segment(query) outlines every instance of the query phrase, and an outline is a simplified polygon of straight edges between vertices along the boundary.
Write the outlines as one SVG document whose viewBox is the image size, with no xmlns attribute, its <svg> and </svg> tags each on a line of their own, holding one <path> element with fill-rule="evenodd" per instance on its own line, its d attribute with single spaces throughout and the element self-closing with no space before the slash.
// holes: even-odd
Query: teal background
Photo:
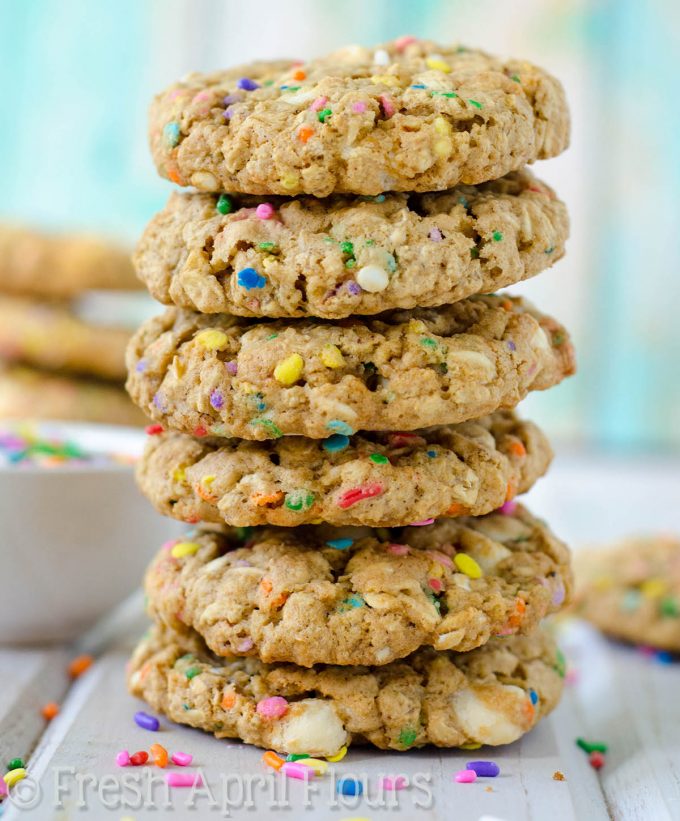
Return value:
<svg viewBox="0 0 680 821">
<path fill-rule="evenodd" d="M 536 166 L 536 172 L 556 187 L 571 209 L 573 224 L 568 259 L 521 289 L 568 324 L 578 345 L 580 374 L 559 388 L 528 400 L 528 407 L 558 435 L 568 440 L 621 449 L 677 450 L 680 445 L 680 319 L 680 240 L 678 194 L 680 187 L 680 110 L 677 95 L 680 55 L 680 15 L 673 0 L 588 2 L 477 0 L 390 0 L 359 2 L 285 0 L 248 3 L 217 0 L 5 0 L 0 3 L 1 96 L 0 131 L 0 216 L 53 228 L 90 228 L 132 241 L 169 193 L 169 184 L 157 178 L 148 157 L 145 136 L 146 108 L 151 95 L 190 69 L 205 70 L 260 57 L 284 55 L 309 56 L 348 42 L 374 43 L 406 32 L 443 41 L 455 41 L 532 59 L 548 67 L 565 82 L 574 113 L 573 147 L 564 157 Z"/>
</svg>

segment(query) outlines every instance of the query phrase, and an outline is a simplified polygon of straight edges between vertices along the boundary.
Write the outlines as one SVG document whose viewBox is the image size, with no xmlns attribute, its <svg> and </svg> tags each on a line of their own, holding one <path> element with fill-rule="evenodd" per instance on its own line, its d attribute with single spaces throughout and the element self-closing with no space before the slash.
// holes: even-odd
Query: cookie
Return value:
<svg viewBox="0 0 680 821">
<path fill-rule="evenodd" d="M 574 610 L 610 636 L 629 642 L 650 646 L 674 652 L 680 652 L 680 539 L 674 536 L 659 536 L 632 538 L 609 550 L 594 550 L 577 554 L 576 570 L 578 583 L 578 595 Z"/>
<path fill-rule="evenodd" d="M 89 379 L 64 376 L 19 366 L 0 368 L 0 419 L 66 420 L 136 426 L 142 426 L 148 423 L 147 419 L 133 404 L 121 386 Z"/>
<path fill-rule="evenodd" d="M 564 662 L 551 637 L 539 630 L 528 636 L 492 640 L 482 648 L 468 653 L 420 650 L 407 659 L 380 667 L 319 666 L 308 670 L 290 664 L 266 665 L 256 659 L 222 659 L 211 654 L 195 634 L 181 635 L 157 627 L 137 646 L 128 669 L 129 691 L 172 720 L 211 732 L 218 738 L 235 738 L 283 753 L 333 757 L 344 745 L 369 743 L 382 749 L 405 750 L 424 746 L 455 747 L 510 744 L 529 731 L 557 705 L 563 688 Z"/>
<path fill-rule="evenodd" d="M 484 515 L 530 487 L 547 471 L 552 455 L 548 440 L 534 424 L 518 419 L 512 412 L 499 412 L 479 420 L 410 433 L 379 433 L 315 440 L 302 437 L 285 437 L 264 443 L 241 440 L 207 439 L 171 432 L 151 436 L 136 471 L 140 489 L 162 514 L 190 522 L 200 521 L 240 526 L 271 525 L 294 526 L 322 521 L 335 525 L 400 526 L 437 516 Z"/>
<path fill-rule="evenodd" d="M 141 326 L 127 347 L 128 389 L 134 401 L 156 421 L 182 432 L 261 440 L 291 434 L 325 439 L 332 434 L 350 435 L 357 430 L 407 430 L 466 421 L 518 403 L 531 390 L 547 389 L 574 371 L 573 350 L 565 330 L 556 321 L 537 312 L 524 300 L 503 295 L 470 298 L 443 308 L 388 313 L 374 319 L 349 319 L 332 323 L 316 320 L 260 322 L 226 315 L 203 315 L 172 308 Z"/>
<path fill-rule="evenodd" d="M 504 61 L 480 51 L 403 38 L 372 49 L 349 47 L 310 62 L 282 61 L 260 62 L 210 74 L 191 74 L 156 97 L 151 105 L 149 133 L 152 156 L 160 174 L 181 185 L 191 185 L 205 192 L 327 196 L 335 192 L 374 195 L 389 191 L 434 191 L 496 179 L 535 160 L 556 156 L 569 145 L 569 115 L 562 86 L 551 75 L 525 61 Z"/>
<path fill-rule="evenodd" d="M 0 296 L 0 359 L 22 362 L 35 367 L 122 381 L 126 376 L 125 351 L 131 332 L 123 328 L 90 325 L 80 319 L 64 305 L 58 303 L 36 302 L 20 297 Z"/>
<path fill-rule="evenodd" d="M 177 630 L 196 630 L 216 655 L 254 655 L 267 662 L 285 661 L 308 667 L 318 663 L 381 665 L 406 656 L 425 645 L 441 650 L 467 651 L 481 645 L 494 636 L 531 632 L 546 614 L 560 609 L 571 587 L 570 552 L 542 522 L 518 505 L 513 512 L 457 519 L 441 519 L 427 526 L 395 529 L 335 528 L 326 525 L 297 528 L 267 528 L 255 530 L 200 531 L 183 541 L 166 543 L 152 563 L 145 578 L 149 615 Z"/>
<path fill-rule="evenodd" d="M 30 296 L 46 299 L 68 299 L 88 289 L 137 290 L 142 286 L 136 276 L 127 250 L 102 239 L 85 235 L 66 234 L 62 235 L 43 233 L 14 225 L 0 225 L 0 291 L 10 294 Z"/>
<path fill-rule="evenodd" d="M 421 195 L 389 194 L 376 200 L 337 196 L 323 201 L 311 198 L 273 200 L 269 202 L 246 197 L 232 202 L 232 212 L 223 215 L 224 198 L 209 194 L 173 193 L 166 207 L 146 228 L 133 258 L 139 275 L 157 300 L 204 313 L 229 313 L 241 316 L 342 318 L 358 314 L 375 314 L 389 309 L 437 306 L 454 302 L 477 293 L 488 293 L 538 274 L 563 256 L 568 229 L 567 210 L 550 189 L 525 170 L 477 187 L 464 185 L 447 192 Z"/>
</svg>

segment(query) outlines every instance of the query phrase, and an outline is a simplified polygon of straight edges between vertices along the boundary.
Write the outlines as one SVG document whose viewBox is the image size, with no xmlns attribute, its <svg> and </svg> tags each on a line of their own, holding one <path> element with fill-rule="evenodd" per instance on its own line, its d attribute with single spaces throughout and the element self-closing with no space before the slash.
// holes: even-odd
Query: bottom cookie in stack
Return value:
<svg viewBox="0 0 680 821">
<path fill-rule="evenodd" d="M 383 748 L 405 749 L 430 743 L 440 746 L 510 743 L 526 732 L 558 702 L 563 664 L 553 643 L 537 626 L 543 617 L 560 609 L 572 590 L 569 551 L 540 520 L 518 505 L 512 512 L 440 520 L 427 527 L 375 528 L 308 526 L 297 528 L 227 528 L 222 531 L 200 530 L 183 542 L 164 545 L 145 577 L 149 611 L 157 626 L 134 654 L 129 675 L 130 690 L 176 721 L 281 751 L 330 756 L 351 741 L 366 741 Z"/>
</svg>

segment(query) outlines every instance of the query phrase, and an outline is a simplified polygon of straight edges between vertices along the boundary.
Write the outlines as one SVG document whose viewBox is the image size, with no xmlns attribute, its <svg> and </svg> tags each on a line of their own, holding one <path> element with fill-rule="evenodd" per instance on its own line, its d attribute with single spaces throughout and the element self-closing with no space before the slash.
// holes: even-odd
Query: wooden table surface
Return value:
<svg viewBox="0 0 680 821">
<path fill-rule="evenodd" d="M 0 763 L 17 756 L 27 759 L 30 777 L 13 788 L 12 799 L 2 805 L 4 819 L 91 819 L 226 818 L 266 820 L 276 818 L 327 820 L 399 818 L 468 821 L 524 821 L 597 821 L 610 818 L 625 821 L 664 821 L 680 817 L 680 664 L 667 664 L 634 648 L 613 644 L 579 621 L 567 622 L 560 627 L 561 642 L 572 669 L 561 706 L 529 736 L 505 748 L 487 748 L 471 753 L 430 749 L 402 754 L 355 748 L 309 789 L 301 782 L 278 779 L 260 761 L 261 751 L 243 744 L 215 740 L 206 734 L 162 720 L 160 733 L 153 734 L 136 727 L 132 714 L 143 706 L 124 691 L 124 665 L 134 640 L 145 628 L 140 595 L 134 597 L 73 647 L 0 650 Z M 557 533 L 580 545 L 632 531 L 680 530 L 680 471 L 670 462 L 619 462 L 565 459 L 532 494 L 532 509 L 548 517 Z M 120 769 L 114 759 L 120 749 L 146 749 L 156 740 L 170 750 L 191 752 L 209 790 L 165 789 L 161 771 L 153 767 Z M 501 776 L 469 784 L 454 783 L 452 775 L 472 758 L 490 758 L 501 766 Z M 605 767 L 598 774 L 574 742 L 578 736 L 610 745 Z M 365 779 L 365 794 L 357 799 L 335 795 L 334 779 L 347 773 Z M 92 652 L 97 659 L 88 672 L 71 684 L 66 675 L 67 661 L 79 652 Z M 381 774 L 404 774 L 414 783 L 402 792 L 380 794 L 378 783 Z M 61 703 L 61 713 L 47 726 L 40 715 L 40 707 L 50 700 Z M 557 770 L 566 780 L 554 780 Z"/>
</svg>

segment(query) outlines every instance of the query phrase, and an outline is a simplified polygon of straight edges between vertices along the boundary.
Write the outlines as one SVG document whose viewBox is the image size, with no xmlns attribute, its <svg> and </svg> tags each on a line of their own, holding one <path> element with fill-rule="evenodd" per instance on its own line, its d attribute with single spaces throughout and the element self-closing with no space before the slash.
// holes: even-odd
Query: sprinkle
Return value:
<svg viewBox="0 0 680 821">
<path fill-rule="evenodd" d="M 3 776 L 0 776 L 0 800 L 8 795 L 8 788 Z M 2 814 L 2 810 L 0 810 L 0 815 Z"/>
<path fill-rule="evenodd" d="M 298 754 L 288 754 L 285 760 L 294 762 L 299 761 L 305 759 L 309 759 L 310 757 L 308 753 L 300 753 Z"/>
<path fill-rule="evenodd" d="M 386 119 L 390 118 L 395 114 L 396 110 L 394 104 L 392 100 L 389 96 L 385 94 L 381 94 L 378 98 L 380 102 L 381 108 Z"/>
<path fill-rule="evenodd" d="M 341 420 L 331 420 L 326 424 L 326 428 L 335 432 L 349 436 L 355 433 L 349 424 Z"/>
<path fill-rule="evenodd" d="M 338 539 L 326 541 L 326 544 L 330 547 L 337 550 L 344 550 L 348 548 L 352 545 L 354 540 L 347 538 L 342 538 Z"/>
<path fill-rule="evenodd" d="M 671 597 L 665 597 L 659 603 L 659 610 L 662 616 L 667 617 L 678 617 L 680 614 L 680 609 L 676 600 Z"/>
<path fill-rule="evenodd" d="M 382 454 L 378 453 L 372 453 L 369 457 L 370 461 L 376 464 L 389 464 L 389 459 Z"/>
<path fill-rule="evenodd" d="M 457 783 L 473 783 L 477 778 L 477 774 L 473 769 L 469 769 L 459 771 L 455 774 L 454 778 Z"/>
<path fill-rule="evenodd" d="M 239 271 L 237 275 L 237 282 L 240 287 L 244 287 L 248 291 L 255 289 L 263 288 L 266 282 L 266 278 L 258 273 L 255 269 L 248 267 Z"/>
<path fill-rule="evenodd" d="M 270 433 L 273 438 L 280 438 L 283 434 L 281 430 L 272 420 L 263 418 L 258 418 L 251 420 L 250 424 L 256 426 L 256 425 L 261 426 Z"/>
<path fill-rule="evenodd" d="M 356 296 L 361 293 L 362 290 L 358 283 L 354 281 L 347 281 L 347 289 L 351 295 Z"/>
<path fill-rule="evenodd" d="M 364 113 L 367 107 L 365 102 L 359 101 L 352 104 L 351 109 L 353 113 Z"/>
<path fill-rule="evenodd" d="M 233 204 L 232 200 L 229 196 L 225 194 L 221 194 L 218 199 L 216 204 L 216 208 L 218 212 L 224 215 L 231 213 L 233 209 Z"/>
<path fill-rule="evenodd" d="M 143 729 L 155 732 L 159 730 L 160 724 L 158 718 L 142 711 L 137 711 L 134 716 L 134 720 L 137 725 Z"/>
<path fill-rule="evenodd" d="M 415 89 L 425 89 L 427 86 L 424 84 L 412 84 L 410 87 L 410 88 Z"/>
<path fill-rule="evenodd" d="M 325 123 L 329 117 L 331 117 L 333 113 L 331 109 L 325 108 L 317 113 L 317 118 L 321 123 Z"/>
<path fill-rule="evenodd" d="M 506 501 L 502 506 L 497 509 L 500 514 L 509 516 L 514 514 L 517 511 L 518 503 L 514 501 Z"/>
<path fill-rule="evenodd" d="M 428 586 L 437 594 L 442 592 L 443 586 L 441 580 L 434 578 L 429 578 L 428 581 Z"/>
<path fill-rule="evenodd" d="M 438 57 L 433 57 L 426 58 L 426 65 L 429 69 L 433 70 L 437 70 L 446 73 L 451 73 L 451 66 L 442 59 Z"/>
<path fill-rule="evenodd" d="M 477 561 L 467 554 L 463 553 L 457 553 L 454 557 L 454 562 L 459 571 L 471 578 L 476 579 L 480 578 L 483 574 L 482 570 Z"/>
<path fill-rule="evenodd" d="M 322 348 L 320 354 L 320 359 L 325 366 L 332 369 L 337 369 L 343 367 L 345 364 L 345 360 L 343 355 L 339 348 L 335 345 L 327 342 Z"/>
<path fill-rule="evenodd" d="M 382 495 L 384 492 L 384 486 L 380 483 L 370 483 L 350 489 L 341 494 L 337 503 L 341 509 L 347 509 L 362 500 Z"/>
<path fill-rule="evenodd" d="M 193 773 L 171 772 L 166 774 L 166 783 L 171 787 L 181 787 L 179 788 L 189 787 L 202 786 L 203 782 L 202 777 L 200 773 Z"/>
<path fill-rule="evenodd" d="M 310 110 L 317 112 L 323 109 L 328 99 L 326 96 L 319 96 L 314 100 L 310 106 Z"/>
<path fill-rule="evenodd" d="M 209 351 L 222 351 L 227 347 L 229 339 L 226 333 L 217 329 L 206 329 L 196 334 L 194 338 L 202 347 Z"/>
<path fill-rule="evenodd" d="M 332 756 L 326 756 L 326 760 L 333 763 L 336 763 L 343 759 L 346 755 L 348 750 L 347 746 L 342 746 L 338 752 Z"/>
<path fill-rule="evenodd" d="M 280 181 L 281 186 L 288 191 L 291 191 L 297 188 L 299 181 L 299 177 L 292 173 L 288 173 L 281 176 Z"/>
<path fill-rule="evenodd" d="M 233 376 L 236 376 L 238 372 L 238 363 L 234 360 L 225 363 L 225 366 L 228 373 Z"/>
<path fill-rule="evenodd" d="M 194 429 L 193 434 L 195 436 L 201 438 L 199 437 L 204 437 L 207 435 L 207 431 L 205 427 L 201 425 L 199 425 Z"/>
<path fill-rule="evenodd" d="M 316 775 L 313 769 L 297 762 L 285 762 L 279 770 L 287 777 L 302 780 L 312 780 Z"/>
<path fill-rule="evenodd" d="M 154 765 L 160 768 L 164 768 L 167 767 L 169 758 L 167 750 L 160 744 L 156 743 L 150 746 L 151 759 Z"/>
<path fill-rule="evenodd" d="M 139 751 L 130 756 L 129 762 L 131 766 L 140 766 L 145 764 L 148 760 L 148 753 L 145 751 Z"/>
<path fill-rule="evenodd" d="M 492 761 L 480 760 L 476 761 L 467 762 L 466 767 L 467 771 L 474 771 L 478 777 L 496 777 L 499 775 L 500 771 L 499 765 Z"/>
<path fill-rule="evenodd" d="M 351 608 L 356 609 L 363 607 L 365 602 L 362 596 L 357 594 L 358 595 L 352 595 L 346 598 L 342 603 L 343 605 L 347 605 Z"/>
<path fill-rule="evenodd" d="M 346 776 L 339 779 L 336 785 L 336 791 L 338 794 L 355 796 L 362 795 L 363 791 L 363 783 L 357 779 Z"/>
<path fill-rule="evenodd" d="M 151 424 L 145 427 L 145 433 L 148 435 L 158 435 L 164 432 L 164 427 L 159 424 Z"/>
<path fill-rule="evenodd" d="M 10 771 L 16 769 L 24 768 L 25 766 L 24 761 L 20 758 L 14 758 L 8 763 L 7 768 Z"/>
<path fill-rule="evenodd" d="M 358 283 L 362 289 L 371 293 L 377 293 L 385 290 L 389 283 L 389 277 L 386 271 L 381 267 L 374 265 L 366 265 L 359 270 L 356 277 Z"/>
<path fill-rule="evenodd" d="M 435 519 L 433 518 L 424 519 L 419 521 L 410 523 L 409 526 L 413 527 L 417 527 L 428 526 L 434 523 Z"/>
<path fill-rule="evenodd" d="M 410 552 L 410 546 L 406 545 L 394 543 L 390 543 L 392 544 L 388 544 L 386 549 L 392 554 L 401 556 L 406 555 Z"/>
<path fill-rule="evenodd" d="M 417 38 L 411 35 L 405 35 L 398 38 L 394 41 L 394 46 L 398 52 L 403 52 L 407 46 L 413 43 L 417 42 Z"/>
<path fill-rule="evenodd" d="M 492 235 L 492 237 L 493 241 L 498 242 L 503 240 L 503 235 L 502 233 L 498 231 L 494 231 Z"/>
<path fill-rule="evenodd" d="M 273 696 L 261 700 L 257 703 L 256 710 L 258 714 L 267 718 L 281 718 L 288 712 L 288 702 L 285 698 L 278 696 Z"/>
<path fill-rule="evenodd" d="M 202 669 L 198 666 L 190 666 L 185 672 L 185 676 L 188 681 L 190 681 L 198 675 L 199 675 Z"/>
<path fill-rule="evenodd" d="M 408 783 L 406 777 L 401 775 L 393 776 L 388 775 L 381 778 L 379 783 L 382 789 L 388 791 L 394 791 L 401 790 L 407 787 Z"/>
<path fill-rule="evenodd" d="M 179 123 L 175 122 L 168 122 L 163 129 L 163 138 L 167 146 L 171 148 L 177 146 L 180 141 L 181 132 Z"/>
<path fill-rule="evenodd" d="M 270 219 L 274 216 L 275 210 L 273 206 L 269 203 L 260 203 L 256 208 L 255 212 L 257 217 L 262 220 L 266 220 Z"/>
<path fill-rule="evenodd" d="M 373 59 L 373 64 L 378 65 L 384 66 L 389 65 L 391 61 L 389 53 L 383 49 L 378 49 L 374 52 Z"/>
<path fill-rule="evenodd" d="M 172 557 L 177 558 L 182 558 L 193 555 L 200 549 L 200 544 L 193 542 L 179 542 L 172 547 L 171 552 Z"/>
<path fill-rule="evenodd" d="M 576 744 L 585 752 L 589 754 L 592 752 L 608 753 L 608 744 L 601 742 L 589 742 L 580 737 L 576 739 Z"/>
<path fill-rule="evenodd" d="M 510 77 L 511 80 L 515 82 L 520 83 L 521 81 L 519 75 L 515 74 L 512 74 Z"/>
<path fill-rule="evenodd" d="M 304 366 L 304 360 L 297 352 L 280 361 L 274 369 L 274 378 L 281 384 L 288 387 L 294 385 L 301 377 Z"/>
<path fill-rule="evenodd" d="M 348 447 L 350 442 L 348 435 L 338 434 L 334 434 L 323 441 L 322 446 L 324 450 L 330 453 L 342 451 Z"/>
<path fill-rule="evenodd" d="M 399 735 L 398 740 L 401 745 L 405 747 L 411 747 L 416 740 L 417 736 L 417 731 L 412 728 L 406 727 L 401 730 Z"/>
<path fill-rule="evenodd" d="M 300 757 L 300 763 L 304 766 L 312 769 L 317 776 L 324 775 L 328 769 L 328 763 L 322 760 L 310 757 L 306 755 L 304 757 Z"/>
<path fill-rule="evenodd" d="M 130 763 L 130 756 L 128 750 L 122 750 L 117 753 L 115 758 L 116 764 L 120 767 L 128 766 Z"/>
<path fill-rule="evenodd" d="M 264 764 L 278 771 L 284 765 L 285 761 L 273 751 L 266 751 L 261 758 Z"/>
<path fill-rule="evenodd" d="M 91 655 L 84 654 L 77 657 L 71 661 L 68 667 L 68 673 L 71 678 L 77 678 L 88 670 L 92 664 L 94 660 Z"/>
<path fill-rule="evenodd" d="M 27 772 L 25 768 L 16 768 L 6 773 L 3 777 L 5 785 L 9 788 L 11 788 L 20 781 L 27 777 Z"/>
<path fill-rule="evenodd" d="M 190 765 L 193 760 L 193 755 L 179 751 L 174 753 L 173 753 L 170 759 L 175 765 L 184 767 Z"/>
<path fill-rule="evenodd" d="M 241 77 L 237 82 L 237 87 L 242 90 L 251 91 L 258 89 L 260 86 L 258 83 L 251 79 L 246 77 Z"/>
<path fill-rule="evenodd" d="M 285 507 L 295 512 L 308 510 L 314 505 L 314 493 L 304 489 L 296 489 L 286 494 L 285 503 Z"/>
<path fill-rule="evenodd" d="M 468 99 L 468 103 L 475 107 L 476 108 L 481 110 L 483 108 L 483 104 L 477 101 L 472 99 Z"/>
<path fill-rule="evenodd" d="M 42 707 L 41 712 L 46 721 L 50 721 L 55 718 L 58 714 L 60 709 L 58 704 L 54 702 L 48 702 Z"/>
<path fill-rule="evenodd" d="M 444 238 L 439 228 L 434 227 L 429 233 L 429 237 L 431 241 L 439 242 Z"/>
<path fill-rule="evenodd" d="M 603 753 L 596 751 L 594 751 L 589 754 L 589 763 L 595 770 L 599 770 L 603 767 L 605 763 L 605 759 Z"/>
<path fill-rule="evenodd" d="M 224 404 L 224 398 L 221 392 L 217 388 L 211 392 L 210 397 L 210 404 L 214 409 L 219 410 L 223 408 Z"/>
<path fill-rule="evenodd" d="M 310 138 L 314 135 L 315 131 L 311 126 L 307 125 L 302 125 L 298 130 L 298 138 L 301 142 L 306 144 Z"/>
</svg>

